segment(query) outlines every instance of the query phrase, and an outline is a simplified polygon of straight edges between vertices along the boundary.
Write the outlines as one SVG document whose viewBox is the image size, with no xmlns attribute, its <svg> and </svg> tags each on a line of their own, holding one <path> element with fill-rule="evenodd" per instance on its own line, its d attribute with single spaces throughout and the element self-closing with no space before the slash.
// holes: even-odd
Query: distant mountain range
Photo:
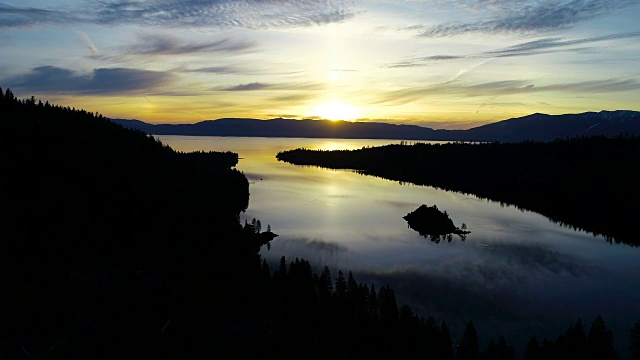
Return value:
<svg viewBox="0 0 640 360">
<path fill-rule="evenodd" d="M 537 113 L 522 117 L 509 119 L 465 130 L 439 130 L 413 125 L 403 125 L 383 123 L 318 120 L 297 120 L 280 118 L 268 120 L 263 120 L 244 118 L 226 118 L 215 120 L 208 120 L 192 124 L 150 124 L 137 120 L 111 119 L 125 127 L 137 129 L 156 135 L 224 136 L 247 137 L 281 137 L 391 139 L 418 140 L 479 141 L 490 141 L 513 142 L 528 140 L 541 141 L 551 141 L 561 138 L 600 135 L 610 137 L 621 135 L 631 135 L 640 136 L 640 112 L 624 110 L 611 111 L 589 112 L 578 114 L 552 115 Z"/>
</svg>

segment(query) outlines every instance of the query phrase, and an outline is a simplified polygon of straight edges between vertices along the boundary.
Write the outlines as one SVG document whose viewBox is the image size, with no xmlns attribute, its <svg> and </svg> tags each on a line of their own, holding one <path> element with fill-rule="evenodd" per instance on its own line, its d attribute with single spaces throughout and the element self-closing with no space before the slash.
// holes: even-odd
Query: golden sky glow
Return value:
<svg viewBox="0 0 640 360">
<path fill-rule="evenodd" d="M 314 111 L 314 115 L 324 119 L 333 120 L 349 120 L 358 119 L 360 111 L 355 107 L 351 105 L 338 101 L 330 101 L 320 105 L 316 107 Z"/>
<path fill-rule="evenodd" d="M 485 0 L 358 1 L 332 0 L 196 1 L 142 0 L 137 2 L 70 0 L 52 2 L 40 0 L 6 1 L 0 4 L 0 87 L 9 87 L 20 97 L 34 96 L 57 103 L 97 111 L 114 118 L 133 118 L 156 123 L 181 123 L 228 117 L 276 118 L 318 118 L 417 124 L 437 128 L 467 128 L 498 120 L 539 112 L 552 114 L 621 109 L 640 110 L 640 45 L 640 0 L 601 0 L 559 1 L 553 6 L 542 0 L 520 1 L 492 0 L 490 7 Z"/>
</svg>

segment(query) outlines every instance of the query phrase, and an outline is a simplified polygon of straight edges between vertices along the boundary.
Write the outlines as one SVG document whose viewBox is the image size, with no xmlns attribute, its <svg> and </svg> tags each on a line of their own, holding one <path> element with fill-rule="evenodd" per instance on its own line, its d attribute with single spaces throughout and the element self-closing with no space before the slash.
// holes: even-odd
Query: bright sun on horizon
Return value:
<svg viewBox="0 0 640 360">
<path fill-rule="evenodd" d="M 314 109 L 313 115 L 320 117 L 324 119 L 335 121 L 342 120 L 349 120 L 358 119 L 360 112 L 358 108 L 349 104 L 338 101 L 331 101 L 322 104 L 318 106 Z"/>
</svg>

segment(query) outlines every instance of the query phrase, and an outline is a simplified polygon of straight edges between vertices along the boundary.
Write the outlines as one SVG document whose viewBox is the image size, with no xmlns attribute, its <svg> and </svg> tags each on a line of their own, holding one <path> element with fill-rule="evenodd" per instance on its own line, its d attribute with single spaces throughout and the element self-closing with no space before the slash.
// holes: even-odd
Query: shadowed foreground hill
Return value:
<svg viewBox="0 0 640 360">
<path fill-rule="evenodd" d="M 230 336 L 235 314 L 242 308 L 257 278 L 261 237 L 241 226 L 238 215 L 248 207 L 248 182 L 242 173 L 232 168 L 239 158 L 233 153 L 178 153 L 142 132 L 126 129 L 96 114 L 27 100 L 17 100 L 8 89 L 0 98 L 0 162 L 2 166 L 3 194 L 1 203 L 0 244 L 0 292 L 3 300 L 0 309 L 0 359 L 56 358 L 112 359 L 160 357 L 178 358 L 177 354 L 202 353 L 211 345 L 197 338 L 215 339 Z M 161 337 L 170 322 L 173 335 Z M 230 295 L 221 297 L 222 288 Z"/>
<path fill-rule="evenodd" d="M 535 142 L 470 144 L 456 143 L 435 145 L 417 144 L 412 146 L 392 145 L 349 151 L 316 151 L 301 149 L 282 152 L 277 155 L 277 159 L 300 165 L 313 165 L 341 169 L 354 169 L 366 174 L 404 182 L 434 186 L 445 189 L 467 193 L 513 205 L 543 214 L 553 220 L 628 244 L 640 245 L 634 223 L 638 220 L 636 207 L 640 198 L 640 168 L 635 164 L 640 164 L 640 138 L 613 138 L 593 137 L 542 143 Z"/>
<path fill-rule="evenodd" d="M 240 172 L 232 168 L 237 163 L 238 155 L 233 153 L 178 153 L 142 132 L 126 129 L 94 114 L 30 101 L 20 102 L 5 96 L 2 100 L 2 115 L 0 149 L 7 195 L 1 202 L 7 216 L 2 230 L 4 239 L 13 239 L 4 243 L 2 254 L 17 263 L 46 265 L 71 269 L 135 269 L 162 266 L 192 255 L 211 256 L 228 245 L 222 240 L 239 227 L 238 216 L 248 205 L 248 181 Z M 217 243 L 207 240 L 213 237 L 220 239 Z"/>
</svg>

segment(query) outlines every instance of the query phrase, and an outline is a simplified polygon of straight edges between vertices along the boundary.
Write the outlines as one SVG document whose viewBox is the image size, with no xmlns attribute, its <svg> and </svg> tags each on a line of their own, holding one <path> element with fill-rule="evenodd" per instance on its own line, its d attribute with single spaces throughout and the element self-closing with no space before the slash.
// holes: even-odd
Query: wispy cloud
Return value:
<svg viewBox="0 0 640 360">
<path fill-rule="evenodd" d="M 538 245 L 530 244 L 514 244 L 500 244 L 486 248 L 488 252 L 504 261 L 530 270 L 545 271 L 557 274 L 566 273 L 575 277 L 590 276 L 602 272 L 603 270 L 595 266 L 585 263 L 585 261 L 567 254 L 564 254 Z"/>
<path fill-rule="evenodd" d="M 427 96 L 438 96 L 445 95 L 465 97 L 496 96 L 529 93 L 552 92 L 561 92 L 589 94 L 605 93 L 640 90 L 640 82 L 635 79 L 607 79 L 570 83 L 561 83 L 537 86 L 533 80 L 509 80 L 488 82 L 471 84 L 460 81 L 455 81 L 408 88 L 385 93 L 371 103 L 403 104 L 418 100 Z"/>
<path fill-rule="evenodd" d="M 219 89 L 222 91 L 250 91 L 259 90 L 272 89 L 276 85 L 263 83 L 255 82 L 254 83 L 242 84 L 234 86 Z"/>
<path fill-rule="evenodd" d="M 241 84 L 232 86 L 224 87 L 218 87 L 211 90 L 224 91 L 245 91 L 268 90 L 319 90 L 324 89 L 324 84 L 309 82 L 311 83 L 270 83 L 252 82 L 254 83 Z"/>
<path fill-rule="evenodd" d="M 453 23 L 446 23 L 434 25 L 422 25 L 412 26 L 406 29 L 416 32 L 419 37 L 445 37 L 471 33 L 487 33 L 491 34 L 500 33 L 532 34 L 557 30 L 567 28 L 578 23 L 608 14 L 615 11 L 640 3 L 638 0 L 572 0 L 568 1 L 558 0 L 547 1 L 537 0 L 532 1 L 480 0 L 465 1 L 455 0 L 450 2 L 456 4 L 460 9 L 477 12 L 482 8 L 489 9 L 490 13 L 485 19 L 471 22 Z"/>
<path fill-rule="evenodd" d="M 0 28 L 24 27 L 42 24 L 63 24 L 72 22 L 76 22 L 80 19 L 75 15 L 65 11 L 43 9 L 28 7 L 23 8 L 15 7 L 0 3 Z"/>
<path fill-rule="evenodd" d="M 312 93 L 295 93 L 291 94 L 273 97 L 268 100 L 276 102 L 294 103 L 298 103 L 303 102 L 316 98 L 316 95 Z M 283 115 L 278 115 L 282 117 L 288 117 Z M 289 117 L 298 117 L 296 116 L 290 115 Z"/>
<path fill-rule="evenodd" d="M 243 52 L 255 48 L 256 43 L 252 41 L 240 40 L 236 40 L 228 38 L 207 42 L 191 42 L 172 36 L 155 34 L 153 35 L 145 35 L 141 36 L 138 42 L 127 47 L 126 53 L 134 55 L 181 55 L 197 53 L 211 53 L 230 52 L 228 53 Z"/>
<path fill-rule="evenodd" d="M 141 34 L 128 44 L 111 48 L 107 48 L 100 52 L 85 34 L 81 32 L 81 36 L 91 53 L 87 58 L 100 61 L 110 65 L 121 64 L 125 67 L 129 64 L 138 64 L 144 58 L 152 59 L 156 57 L 190 55 L 207 55 L 216 54 L 220 59 L 222 55 L 229 56 L 240 55 L 252 51 L 258 47 L 256 42 L 242 39 L 222 38 L 205 41 L 193 41 L 159 32 L 154 34 Z M 232 67 L 228 66 L 206 67 L 197 72 L 221 73 L 231 73 Z M 196 72 L 195 70 L 189 70 L 184 66 L 177 71 L 190 72 Z"/>
<path fill-rule="evenodd" d="M 93 23 L 111 25 L 139 25 L 173 27 L 233 27 L 256 28 L 283 28 L 318 25 L 344 21 L 356 15 L 350 0 L 345 0 L 174 0 L 155 0 L 125 1 L 105 0 L 103 1 L 82 1 L 76 10 L 27 8 L 11 7 L 7 5 L 0 5 L 0 27 L 11 27 L 30 26 L 46 24 L 81 23 Z"/>
<path fill-rule="evenodd" d="M 98 56 L 100 55 L 100 51 L 98 49 L 86 33 L 78 30 L 78 34 L 83 42 L 84 42 L 87 48 L 91 53 L 94 56 Z"/>
<path fill-rule="evenodd" d="M 576 39 L 569 39 L 557 37 L 550 37 L 524 42 L 514 45 L 484 52 L 471 54 L 455 55 L 448 54 L 444 55 L 433 55 L 406 59 L 399 62 L 385 65 L 390 68 L 398 68 L 422 66 L 430 63 L 463 59 L 485 59 L 511 57 L 529 56 L 559 52 L 582 52 L 593 48 L 588 45 L 604 42 L 613 41 L 628 40 L 636 42 L 640 39 L 640 32 L 631 32 L 629 33 L 620 33 L 610 34 L 602 36 Z"/>
<path fill-rule="evenodd" d="M 610 34 L 602 36 L 578 39 L 545 38 L 527 42 L 504 48 L 487 52 L 483 54 L 486 57 L 506 57 L 532 55 L 543 53 L 547 53 L 550 51 L 564 51 L 574 49 L 578 45 L 584 45 L 601 42 L 615 40 L 632 39 L 636 41 L 640 36 L 640 32 L 633 32 L 629 33 L 622 33 Z"/>
<path fill-rule="evenodd" d="M 428 316 L 446 317 L 447 321 L 464 321 L 469 318 L 484 320 L 488 318 L 504 320 L 521 320 L 520 310 L 523 299 L 519 299 L 518 295 L 526 278 L 523 274 L 515 273 L 505 268 L 491 269 L 478 266 L 473 268 L 478 274 L 492 271 L 500 281 L 492 283 L 492 287 L 484 286 L 486 282 L 478 281 L 464 273 L 459 276 L 444 273 L 439 269 L 432 268 L 427 271 L 418 271 L 407 269 L 394 269 L 386 271 L 374 272 L 358 271 L 356 280 L 366 282 L 388 284 L 399 294 L 403 303 L 408 304 L 418 313 Z"/>
<path fill-rule="evenodd" d="M 212 74 L 233 74 L 242 73 L 245 71 L 235 66 L 215 66 L 211 67 L 208 67 L 192 69 L 182 70 L 188 72 L 211 73 Z"/>
<path fill-rule="evenodd" d="M 173 78 L 173 74 L 169 72 L 164 72 L 122 68 L 98 68 L 87 74 L 80 74 L 68 69 L 51 66 L 43 66 L 32 69 L 29 73 L 2 80 L 12 88 L 24 91 L 42 92 L 66 94 L 115 94 L 142 93 L 154 90 L 170 82 Z"/>
</svg>

